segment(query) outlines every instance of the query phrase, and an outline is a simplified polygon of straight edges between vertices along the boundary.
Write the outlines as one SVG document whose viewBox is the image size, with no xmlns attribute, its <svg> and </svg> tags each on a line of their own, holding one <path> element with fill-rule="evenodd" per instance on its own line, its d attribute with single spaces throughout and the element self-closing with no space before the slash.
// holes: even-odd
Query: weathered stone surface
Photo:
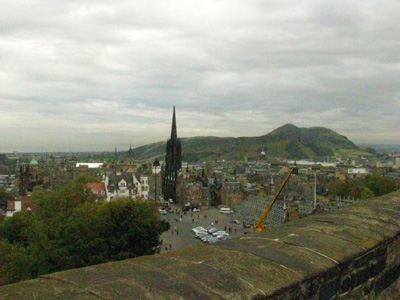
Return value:
<svg viewBox="0 0 400 300">
<path fill-rule="evenodd" d="M 38 279 L 0 287 L 0 299 L 77 299 L 81 300 L 114 299 L 205 299 L 329 299 L 337 297 L 341 299 L 373 299 L 385 294 L 393 296 L 398 291 L 400 270 L 400 192 L 397 192 L 340 210 L 332 214 L 314 216 L 276 228 L 211 245 L 206 245 L 123 261 L 104 264 L 46 275 Z"/>
<path fill-rule="evenodd" d="M 397 281 L 387 288 L 382 291 L 376 298 L 376 300 L 397 300 L 399 299 L 400 291 L 400 278 L 398 278 Z"/>
<path fill-rule="evenodd" d="M 68 282 L 65 282 L 61 280 L 52 280 L 40 278 L 35 280 L 25 281 L 16 284 L 8 285 L 1 287 L 0 299 L 34 299 L 43 300 L 47 299 L 58 300 L 70 299 L 85 300 L 99 300 L 101 298 L 91 292 L 83 290 Z"/>
</svg>

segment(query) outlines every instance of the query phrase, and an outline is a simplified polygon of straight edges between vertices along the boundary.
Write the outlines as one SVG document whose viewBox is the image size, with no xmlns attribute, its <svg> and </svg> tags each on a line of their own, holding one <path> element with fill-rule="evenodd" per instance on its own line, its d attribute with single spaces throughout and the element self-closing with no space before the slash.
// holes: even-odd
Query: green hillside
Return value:
<svg viewBox="0 0 400 300">
<path fill-rule="evenodd" d="M 346 137 L 339 134 L 329 129 L 322 127 L 300 128 L 291 124 L 287 124 L 276 129 L 269 134 L 257 137 L 241 137 L 237 138 L 225 137 L 202 137 L 182 138 L 182 148 L 183 160 L 191 162 L 196 161 L 223 160 L 242 160 L 246 156 L 250 159 L 258 158 L 263 148 L 268 157 L 276 157 L 297 159 L 304 158 L 312 158 L 318 156 L 330 156 L 373 155 L 364 151 L 358 147 Z M 166 141 L 164 141 L 139 147 L 134 149 L 134 157 L 137 159 L 152 159 L 159 158 L 163 159 L 165 154 Z"/>
</svg>

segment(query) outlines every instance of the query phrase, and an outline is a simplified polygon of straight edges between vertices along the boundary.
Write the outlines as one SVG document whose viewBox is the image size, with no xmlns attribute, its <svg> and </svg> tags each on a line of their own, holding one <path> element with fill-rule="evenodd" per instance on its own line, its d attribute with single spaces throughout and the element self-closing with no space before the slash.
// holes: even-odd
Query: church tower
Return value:
<svg viewBox="0 0 400 300">
<path fill-rule="evenodd" d="M 130 144 L 130 147 L 128 151 L 127 152 L 127 159 L 130 164 L 132 164 L 133 160 L 133 150 Z"/>
<path fill-rule="evenodd" d="M 173 115 L 171 133 L 171 137 L 167 141 L 166 149 L 165 166 L 162 176 L 162 190 L 164 195 L 164 199 L 167 200 L 171 199 L 176 203 L 176 189 L 178 176 L 178 172 L 182 166 L 181 143 L 177 136 L 177 131 L 175 109 L 174 105 L 173 111 Z"/>
</svg>

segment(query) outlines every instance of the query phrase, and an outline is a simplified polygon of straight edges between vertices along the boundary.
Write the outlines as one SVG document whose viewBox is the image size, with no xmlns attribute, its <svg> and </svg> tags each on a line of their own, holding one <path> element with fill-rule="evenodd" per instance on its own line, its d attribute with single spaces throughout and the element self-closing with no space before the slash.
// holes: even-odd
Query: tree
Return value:
<svg viewBox="0 0 400 300">
<path fill-rule="evenodd" d="M 12 196 L 8 193 L 6 191 L 4 188 L 5 187 L 0 187 L 0 209 L 6 210 L 7 206 L 7 201 L 12 199 Z"/>
<path fill-rule="evenodd" d="M 357 199 L 366 199 L 386 194 L 395 191 L 398 187 L 395 181 L 380 175 L 368 175 L 362 178 L 358 178 L 348 179 L 343 182 L 337 179 L 334 179 L 329 182 L 328 187 L 330 191 L 330 194 L 343 197 L 349 197 Z"/>
<path fill-rule="evenodd" d="M 169 229 L 169 224 L 159 218 L 154 205 L 146 202 L 138 202 L 128 199 L 118 199 L 118 200 L 101 204 L 93 204 L 89 203 L 82 206 L 73 217 L 69 219 L 65 227 L 65 235 L 59 240 L 58 251 L 63 255 L 57 261 L 60 265 L 60 269 L 85 266 L 113 260 L 119 260 L 144 255 L 152 254 L 154 247 L 158 246 L 160 233 Z"/>
<path fill-rule="evenodd" d="M 364 184 L 377 196 L 379 196 L 395 191 L 398 187 L 394 181 L 382 176 L 378 175 L 367 175 L 365 178 L 366 183 Z"/>
<path fill-rule="evenodd" d="M 90 191 L 86 186 L 87 177 L 77 179 L 67 185 L 51 191 L 43 191 L 35 192 L 32 197 L 34 205 L 32 211 L 19 212 L 0 223 L 0 281 L 9 283 L 75 267 L 81 267 L 104 262 L 129 258 L 147 254 L 152 254 L 159 243 L 160 234 L 169 229 L 169 224 L 160 218 L 154 203 L 124 199 L 99 204 L 93 203 Z"/>
<path fill-rule="evenodd" d="M 54 227 L 57 227 L 64 222 L 66 218 L 70 217 L 74 210 L 81 205 L 88 202 L 94 202 L 91 191 L 86 185 L 87 181 L 93 179 L 85 175 L 79 176 L 73 181 L 66 185 L 61 187 L 57 187 L 53 190 L 44 190 L 38 191 L 32 194 L 31 200 L 34 207 L 35 213 L 43 219 L 49 222 L 55 222 Z"/>
<path fill-rule="evenodd" d="M 0 285 L 7 284 L 31 278 L 29 277 L 29 261 L 28 254 L 26 248 L 19 244 L 12 244 L 6 240 L 2 239 L 4 240 L 0 240 Z"/>
<path fill-rule="evenodd" d="M 363 199 L 367 199 L 375 197 L 375 196 L 374 192 L 369 189 L 368 187 L 364 187 L 364 188 L 361 193 L 360 198 Z"/>
<path fill-rule="evenodd" d="M 91 182 L 100 182 L 101 180 L 102 179 L 97 176 L 89 173 L 82 173 L 77 176 L 74 181 L 76 183 L 81 183 L 85 184 Z"/>
<path fill-rule="evenodd" d="M 0 237 L 5 239 L 12 244 L 20 244 L 24 246 L 29 245 L 31 236 L 31 232 L 30 228 L 34 222 L 34 215 L 29 211 L 22 211 L 14 214 L 13 217 L 6 218 L 0 225 Z"/>
</svg>

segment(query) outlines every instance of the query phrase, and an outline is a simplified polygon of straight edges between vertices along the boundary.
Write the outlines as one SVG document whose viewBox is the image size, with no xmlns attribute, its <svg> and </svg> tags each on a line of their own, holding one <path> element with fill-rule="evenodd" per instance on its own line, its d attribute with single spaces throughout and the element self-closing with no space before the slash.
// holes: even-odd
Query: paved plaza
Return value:
<svg viewBox="0 0 400 300">
<path fill-rule="evenodd" d="M 162 234 L 161 239 L 163 242 L 161 249 L 162 252 L 165 251 L 180 249 L 203 244 L 202 240 L 196 239 L 195 235 L 191 229 L 198 226 L 209 227 L 214 227 L 220 230 L 225 230 L 232 238 L 242 235 L 246 232 L 252 231 L 252 229 L 244 229 L 242 224 L 237 224 L 234 222 L 232 214 L 223 214 L 216 208 L 201 208 L 201 212 L 189 212 L 183 213 L 180 210 L 180 216 L 175 212 L 181 208 L 179 205 L 172 204 L 170 212 L 162 217 L 170 223 L 171 227 L 169 231 Z"/>
</svg>

